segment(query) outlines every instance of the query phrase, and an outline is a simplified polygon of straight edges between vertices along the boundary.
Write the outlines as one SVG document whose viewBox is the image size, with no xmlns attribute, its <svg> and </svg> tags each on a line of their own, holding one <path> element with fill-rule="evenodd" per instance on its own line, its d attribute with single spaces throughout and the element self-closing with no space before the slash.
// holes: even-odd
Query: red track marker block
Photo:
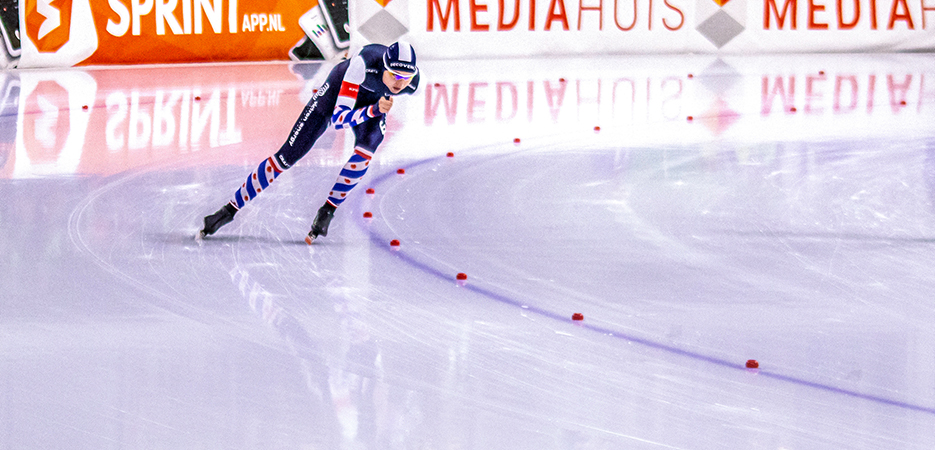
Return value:
<svg viewBox="0 0 935 450">
<path fill-rule="evenodd" d="M 758 361 L 752 359 L 747 361 L 746 362 L 746 368 L 751 369 L 755 369 L 759 368 L 759 364 Z"/>
<path fill-rule="evenodd" d="M 576 321 L 581 321 L 585 318 L 584 317 L 582 313 L 575 313 L 572 315 L 572 319 Z"/>
</svg>

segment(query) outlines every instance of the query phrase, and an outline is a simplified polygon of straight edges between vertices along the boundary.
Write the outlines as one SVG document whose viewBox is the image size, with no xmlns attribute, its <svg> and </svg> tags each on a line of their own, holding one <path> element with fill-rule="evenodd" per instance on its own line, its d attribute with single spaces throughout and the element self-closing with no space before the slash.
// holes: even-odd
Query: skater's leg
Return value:
<svg viewBox="0 0 935 450">
<path fill-rule="evenodd" d="M 349 192 L 357 185 L 360 180 L 366 173 L 374 153 L 358 147 L 342 169 L 327 198 L 327 203 L 336 209 L 346 198 Z"/>
<path fill-rule="evenodd" d="M 385 116 L 380 118 L 368 121 L 354 128 L 355 136 L 355 148 L 353 154 L 342 169 L 327 199 L 327 203 L 336 209 L 344 201 L 351 190 L 357 185 L 361 178 L 365 175 L 376 150 L 384 138 Z"/>
<path fill-rule="evenodd" d="M 217 212 L 204 218 L 205 226 L 199 233 L 200 238 L 215 233 L 219 228 L 231 222 L 236 212 L 270 185 L 278 176 L 308 153 L 315 142 L 329 126 L 330 118 L 315 112 L 315 102 L 310 102 L 298 119 L 288 139 L 274 155 L 261 161 L 256 170 L 250 174 L 240 188 L 235 191 L 233 198 Z"/>
<path fill-rule="evenodd" d="M 261 162 L 256 171 L 250 174 L 247 179 L 235 193 L 231 202 L 238 210 L 265 189 L 283 172 L 300 160 L 311 148 L 315 142 L 324 132 L 328 128 L 329 118 L 316 114 L 302 114 L 297 122 L 289 138 L 274 155 Z M 310 106 L 306 106 L 307 113 Z"/>
<path fill-rule="evenodd" d="M 246 203 L 254 198 L 271 184 L 286 168 L 281 165 L 274 157 L 269 157 L 261 162 L 255 171 L 250 174 L 242 185 L 235 193 L 230 203 L 238 210 L 243 207 Z"/>
<path fill-rule="evenodd" d="M 343 167 L 324 205 L 319 209 L 308 236 L 305 241 L 310 244 L 319 236 L 327 236 L 330 223 L 338 206 L 343 203 L 349 193 L 366 173 L 374 154 L 384 137 L 385 125 L 385 116 L 378 119 L 373 119 L 353 128 L 356 140 L 354 153 Z"/>
</svg>

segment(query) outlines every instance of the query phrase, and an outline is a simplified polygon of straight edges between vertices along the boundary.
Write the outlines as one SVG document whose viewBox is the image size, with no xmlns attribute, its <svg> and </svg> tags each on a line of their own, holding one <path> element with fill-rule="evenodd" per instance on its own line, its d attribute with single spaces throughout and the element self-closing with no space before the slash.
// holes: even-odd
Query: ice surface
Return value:
<svg viewBox="0 0 935 450">
<path fill-rule="evenodd" d="M 797 56 L 762 57 L 649 57 L 559 61 L 423 62 L 423 85 L 417 95 L 398 99 L 390 115 L 388 134 L 368 174 L 337 213 L 328 236 L 306 246 L 309 224 L 354 145 L 350 136 L 329 131 L 309 154 L 239 213 L 234 222 L 199 244 L 193 238 L 203 217 L 220 207 L 261 160 L 277 150 L 327 66 L 283 64 L 2 72 L 4 100 L 0 122 L 0 449 L 678 449 L 933 448 L 935 443 L 935 140 L 935 64 L 929 55 Z M 759 371 L 744 369 L 747 359 L 759 360 Z"/>
</svg>

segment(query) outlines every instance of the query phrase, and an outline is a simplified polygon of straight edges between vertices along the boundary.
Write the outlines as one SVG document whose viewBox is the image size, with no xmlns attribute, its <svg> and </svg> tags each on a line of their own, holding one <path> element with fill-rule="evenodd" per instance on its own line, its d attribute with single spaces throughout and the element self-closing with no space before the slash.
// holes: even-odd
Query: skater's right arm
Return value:
<svg viewBox="0 0 935 450">
<path fill-rule="evenodd" d="M 366 76 L 366 68 L 363 58 L 358 55 L 352 59 L 345 73 L 331 120 L 336 129 L 356 126 L 372 118 L 377 117 L 383 114 L 378 104 L 365 106 L 354 111 L 353 107 L 357 99 L 358 91 Z"/>
</svg>

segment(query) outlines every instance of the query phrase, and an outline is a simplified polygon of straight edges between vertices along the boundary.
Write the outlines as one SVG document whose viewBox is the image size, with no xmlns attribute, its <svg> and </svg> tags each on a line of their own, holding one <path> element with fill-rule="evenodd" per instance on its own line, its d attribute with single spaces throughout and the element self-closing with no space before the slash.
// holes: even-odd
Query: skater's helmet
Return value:
<svg viewBox="0 0 935 450">
<path fill-rule="evenodd" d="M 397 76 L 407 78 L 415 76 L 419 72 L 416 63 L 416 55 L 414 50 L 408 42 L 400 41 L 390 45 L 384 53 L 383 58 L 385 69 Z"/>
</svg>

